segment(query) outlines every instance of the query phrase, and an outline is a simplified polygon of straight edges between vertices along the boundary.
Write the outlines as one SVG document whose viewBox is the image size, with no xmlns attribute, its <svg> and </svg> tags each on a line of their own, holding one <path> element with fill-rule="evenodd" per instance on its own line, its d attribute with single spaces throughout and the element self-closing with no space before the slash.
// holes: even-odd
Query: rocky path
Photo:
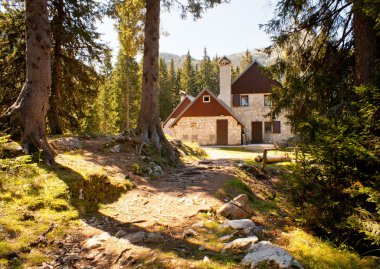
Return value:
<svg viewBox="0 0 380 269">
<path fill-rule="evenodd" d="M 240 268 L 241 255 L 228 256 L 230 267 L 221 253 L 226 239 L 240 234 L 232 231 L 227 227 L 226 233 L 215 228 L 224 221 L 212 213 L 227 201 L 225 197 L 216 194 L 223 187 L 226 181 L 236 176 L 237 171 L 232 160 L 221 160 L 201 161 L 187 164 L 177 169 L 168 170 L 160 176 L 151 178 L 132 175 L 129 168 L 133 163 L 139 160 L 138 156 L 122 152 L 111 152 L 102 149 L 107 141 L 89 140 L 84 143 L 84 149 L 82 154 L 87 162 L 92 162 L 102 166 L 110 174 L 117 176 L 126 176 L 133 179 L 137 187 L 123 194 L 116 202 L 102 206 L 97 213 L 91 216 L 82 218 L 79 225 L 62 241 L 55 243 L 55 250 L 51 252 L 52 262 L 43 264 L 42 269 L 57 268 L 63 269 L 77 268 L 206 268 L 205 263 L 212 263 L 215 268 Z M 202 220 L 200 213 L 204 215 Z"/>
</svg>

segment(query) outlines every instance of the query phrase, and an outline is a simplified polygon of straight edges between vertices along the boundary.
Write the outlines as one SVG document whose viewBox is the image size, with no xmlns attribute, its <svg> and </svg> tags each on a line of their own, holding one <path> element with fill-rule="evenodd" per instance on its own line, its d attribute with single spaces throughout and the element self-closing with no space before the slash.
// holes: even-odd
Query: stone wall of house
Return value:
<svg viewBox="0 0 380 269">
<path fill-rule="evenodd" d="M 170 118 L 167 122 L 167 123 L 163 125 L 163 129 L 164 133 L 171 136 L 171 137 L 175 137 L 174 136 L 173 130 L 170 127 L 170 125 L 174 122 L 175 118 Z"/>
<path fill-rule="evenodd" d="M 201 145 L 217 145 L 217 138 L 216 134 L 217 126 L 216 121 L 222 119 L 228 119 L 228 145 L 241 145 L 241 127 L 238 123 L 233 117 L 229 116 L 219 116 L 217 117 L 182 117 L 172 129 L 174 134 L 175 138 L 187 141 L 192 141 L 197 142 Z"/>
<path fill-rule="evenodd" d="M 284 113 L 280 114 L 274 121 L 281 121 L 281 132 L 279 133 L 265 132 L 264 126 L 264 122 L 271 122 L 271 119 L 265 116 L 270 112 L 270 107 L 264 106 L 264 94 L 247 94 L 249 99 L 249 107 L 232 107 L 232 110 L 237 118 L 245 125 L 244 132 L 246 134 L 248 143 L 251 143 L 252 138 L 252 134 L 251 125 L 252 121 L 263 121 L 263 143 L 282 143 L 286 142 L 289 138 L 293 137 L 291 130 L 290 125 L 287 124 L 287 120 Z"/>
</svg>

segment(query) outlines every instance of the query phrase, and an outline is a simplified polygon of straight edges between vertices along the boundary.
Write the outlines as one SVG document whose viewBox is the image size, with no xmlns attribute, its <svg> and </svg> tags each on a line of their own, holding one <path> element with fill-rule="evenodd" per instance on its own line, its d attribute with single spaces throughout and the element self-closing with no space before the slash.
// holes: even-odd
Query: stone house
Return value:
<svg viewBox="0 0 380 269">
<path fill-rule="evenodd" d="M 250 143 L 272 143 L 285 144 L 292 136 L 291 129 L 286 120 L 285 114 L 279 115 L 275 120 L 265 116 L 270 112 L 272 87 L 281 87 L 280 83 L 272 79 L 260 70 L 260 64 L 255 61 L 249 66 L 233 81 L 231 79 L 231 62 L 225 56 L 219 61 L 220 73 L 220 93 L 217 98 L 210 90 L 205 89 L 194 98 L 190 96 L 185 96 L 182 101 L 164 123 L 163 127 L 165 132 L 179 139 L 197 142 L 202 145 L 238 145 Z"/>
</svg>

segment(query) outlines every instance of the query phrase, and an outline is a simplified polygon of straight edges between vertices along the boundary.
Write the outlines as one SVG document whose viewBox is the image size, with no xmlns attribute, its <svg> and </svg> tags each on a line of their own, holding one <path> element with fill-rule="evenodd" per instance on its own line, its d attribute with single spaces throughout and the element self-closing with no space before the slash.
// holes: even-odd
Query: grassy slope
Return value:
<svg viewBox="0 0 380 269">
<path fill-rule="evenodd" d="M 30 244 L 36 240 L 53 223 L 56 227 L 47 236 L 48 241 L 59 240 L 64 236 L 66 231 L 76 223 L 80 216 L 92 212 L 98 208 L 101 203 L 106 203 L 117 199 L 122 192 L 132 187 L 130 181 L 109 177 L 99 166 L 97 167 L 83 160 L 80 155 L 70 154 L 64 154 L 58 161 L 58 166 L 50 167 L 33 162 L 29 156 L 22 156 L 11 158 L 0 159 L 0 268 L 25 268 L 39 265 L 48 259 L 46 254 L 51 245 L 42 246 L 31 248 Z M 0 143 L 0 153 L 6 152 L 9 158 L 12 147 L 16 149 L 17 145 L 2 136 Z M 22 258 L 13 261 L 5 258 L 6 255 L 13 251 L 17 252 Z M 79 199 L 79 189 L 83 189 L 84 199 Z"/>
<path fill-rule="evenodd" d="M 306 269 L 338 269 L 343 268 L 348 269 L 371 268 L 378 268 L 375 260 L 369 257 L 361 257 L 357 254 L 342 247 L 336 247 L 331 243 L 315 236 L 297 226 L 295 222 L 291 220 L 291 205 L 287 203 L 286 198 L 278 188 L 282 184 L 274 184 L 271 186 L 264 184 L 260 184 L 260 181 L 252 182 L 251 177 L 241 170 L 236 178 L 226 182 L 224 186 L 219 190 L 217 195 L 223 197 L 228 196 L 231 198 L 237 194 L 246 193 L 250 198 L 252 207 L 256 210 L 256 214 L 253 218 L 254 221 L 263 225 L 269 229 L 278 233 L 283 231 L 283 239 L 276 243 L 288 250 L 293 256 L 303 264 Z M 274 174 L 275 182 L 279 182 L 286 179 L 289 175 L 289 170 L 293 165 L 289 162 L 274 164 L 268 164 L 267 169 L 270 173 Z M 261 164 L 251 161 L 244 161 L 247 165 L 261 168 Z"/>
</svg>

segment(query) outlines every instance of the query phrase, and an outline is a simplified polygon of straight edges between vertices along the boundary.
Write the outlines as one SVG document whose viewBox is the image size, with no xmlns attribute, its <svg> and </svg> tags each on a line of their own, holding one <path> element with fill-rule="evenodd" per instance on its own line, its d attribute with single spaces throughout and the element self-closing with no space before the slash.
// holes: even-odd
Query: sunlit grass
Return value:
<svg viewBox="0 0 380 269">
<path fill-rule="evenodd" d="M 337 248 L 328 242 L 324 241 L 309 234 L 304 231 L 298 229 L 290 232 L 286 237 L 288 242 L 286 248 L 306 268 L 315 269 L 352 269 L 373 268 L 377 268 L 374 259 L 368 258 L 362 258 L 355 253 Z"/>
</svg>

